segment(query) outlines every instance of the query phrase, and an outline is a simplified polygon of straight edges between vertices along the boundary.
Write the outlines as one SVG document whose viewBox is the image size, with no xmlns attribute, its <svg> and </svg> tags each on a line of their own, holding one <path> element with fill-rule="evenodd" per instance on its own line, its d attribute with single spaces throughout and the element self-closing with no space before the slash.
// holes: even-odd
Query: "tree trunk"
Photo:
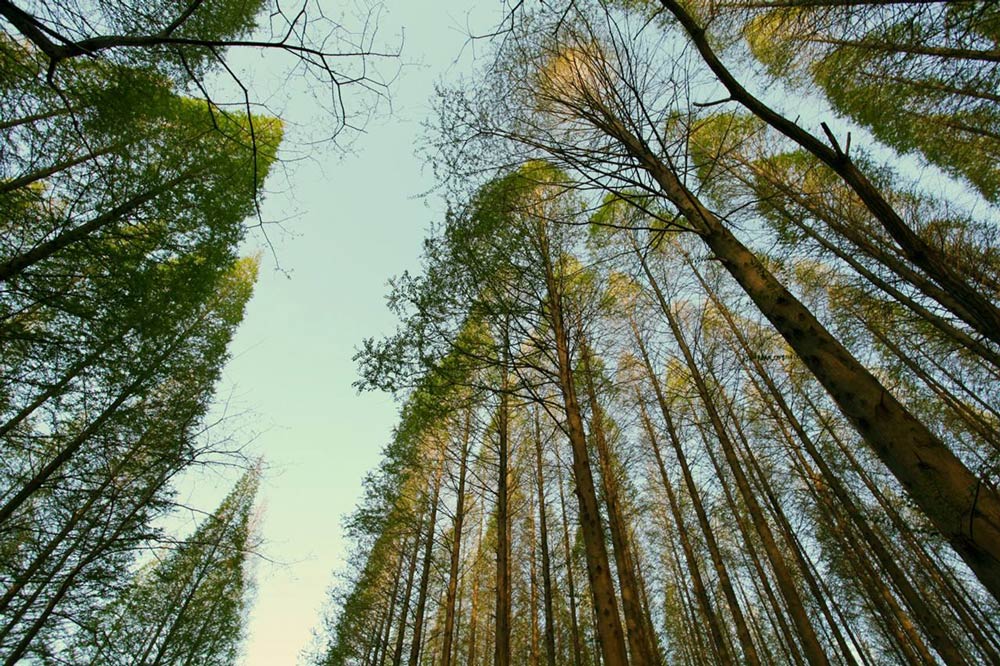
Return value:
<svg viewBox="0 0 1000 666">
<path fill-rule="evenodd" d="M 403 650 L 413 584 L 418 558 L 424 519 L 426 511 L 422 510 L 414 535 L 414 539 L 403 597 L 403 604 L 401 609 L 392 662 L 393 666 L 401 666 Z"/>
<path fill-rule="evenodd" d="M 681 545 L 687 569 L 691 578 L 693 590 L 703 625 L 707 627 L 712 640 L 712 652 L 715 663 L 722 664 L 735 664 L 721 632 L 721 622 L 715 611 L 706 589 L 694 550 L 689 537 L 685 521 L 667 473 L 656 436 L 644 402 L 637 392 L 636 401 L 639 406 L 641 421 L 654 453 L 660 475 L 661 483 L 665 491 L 677 531 L 676 536 Z"/>
<path fill-rule="evenodd" d="M 430 580 L 430 571 L 435 540 L 435 532 L 439 495 L 444 465 L 443 458 L 435 474 L 434 486 L 430 500 L 430 513 L 424 550 L 422 568 L 418 593 L 417 605 L 415 609 L 414 627 L 409 658 L 409 666 L 417 666 L 422 645 L 422 634 L 426 604 L 427 593 Z"/>
<path fill-rule="evenodd" d="M 462 534 L 465 512 L 465 491 L 468 457 L 470 452 L 471 430 L 471 407 L 466 409 L 460 465 L 455 514 L 453 525 L 454 538 L 451 547 L 448 584 L 445 605 L 445 617 L 441 655 L 442 661 L 440 666 L 450 666 L 455 618 L 455 604 L 458 582 Z"/>
<path fill-rule="evenodd" d="M 996 599 L 1000 599 L 1000 495 L 986 486 L 930 430 L 908 412 L 867 369 L 862 366 L 741 242 L 682 184 L 679 178 L 613 116 L 610 130 L 641 163 L 705 243 L 821 383 L 844 414 Z"/>
<path fill-rule="evenodd" d="M 604 532 L 591 468 L 587 443 L 574 383 L 568 336 L 564 324 L 560 290 L 548 253 L 544 230 L 540 231 L 545 267 L 549 305 L 548 310 L 555 340 L 558 375 L 566 417 L 566 427 L 573 454 L 573 469 L 579 506 L 579 520 L 584 539 L 588 576 L 594 608 L 598 639 L 605 666 L 628 666 L 628 660 L 624 637 L 604 536 Z"/>
<path fill-rule="evenodd" d="M 952 267 L 948 260 L 916 234 L 905 222 L 845 152 L 835 142 L 832 148 L 773 110 L 743 88 L 716 56 L 704 31 L 678 0 L 661 0 L 662 4 L 686 30 L 705 62 L 729 92 L 731 97 L 761 119 L 800 145 L 832 169 L 856 194 L 889 235 L 896 241 L 905 256 L 956 298 L 968 315 L 966 321 L 987 338 L 1000 343 L 1000 309 L 986 297 L 970 286 Z M 925 53 L 931 47 L 920 47 Z"/>
<path fill-rule="evenodd" d="M 547 666 L 556 666 L 555 632 L 552 593 L 552 585 L 550 565 L 550 553 L 548 541 L 547 516 L 543 468 L 543 452 L 541 430 L 537 405 L 533 411 L 537 492 L 539 515 L 539 530 L 541 554 L 543 597 L 545 628 L 544 637 Z"/>
<path fill-rule="evenodd" d="M 511 650 L 511 573 L 510 514 L 509 487 L 510 481 L 509 460 L 510 456 L 509 433 L 509 380 L 506 361 L 502 370 L 502 381 L 497 418 L 498 432 L 498 465 L 497 532 L 496 603 L 494 666 L 510 666 Z M 506 360 L 506 343 L 504 352 Z"/>
<path fill-rule="evenodd" d="M 563 532 L 563 543 L 565 554 L 567 585 L 567 589 L 569 600 L 573 657 L 573 666 L 583 666 L 582 645 L 578 618 L 573 569 L 574 569 L 571 544 L 564 492 L 561 477 L 558 484 Z"/>
<path fill-rule="evenodd" d="M 753 666 L 760 666 L 761 662 L 747 626 L 746 620 L 736 595 L 724 560 L 692 473 L 680 440 L 665 396 L 651 363 L 647 350 L 638 330 L 633 322 L 633 331 L 646 371 L 647 376 L 653 389 L 665 423 L 669 440 L 673 449 L 704 538 L 710 554 L 719 582 L 727 601 L 736 626 L 736 630 L 745 661 Z"/>
<path fill-rule="evenodd" d="M 591 415 L 591 432 L 598 458 L 615 562 L 618 575 L 629 649 L 630 663 L 634 666 L 651 666 L 656 660 L 650 652 L 651 639 L 644 631 L 649 622 L 644 622 L 644 612 L 634 570 L 633 559 L 627 536 L 628 528 L 625 524 L 611 452 L 604 431 L 604 414 L 598 402 L 593 377 L 589 346 L 582 340 L 581 347 L 582 373 Z"/>
</svg>

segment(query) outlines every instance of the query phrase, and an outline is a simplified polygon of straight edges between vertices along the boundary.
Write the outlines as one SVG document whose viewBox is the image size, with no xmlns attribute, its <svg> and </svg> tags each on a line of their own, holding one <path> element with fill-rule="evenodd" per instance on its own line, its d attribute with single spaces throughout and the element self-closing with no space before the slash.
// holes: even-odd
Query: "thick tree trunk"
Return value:
<svg viewBox="0 0 1000 666">
<path fill-rule="evenodd" d="M 1000 496 L 967 468 L 942 441 L 914 417 L 822 325 L 726 227 L 681 182 L 674 173 L 616 119 L 609 119 L 610 129 L 657 182 L 666 196 L 692 225 L 699 236 L 816 377 L 841 410 L 994 597 L 1000 599 Z"/>
<path fill-rule="evenodd" d="M 845 152 L 836 143 L 832 148 L 766 105 L 746 90 L 732 75 L 715 54 L 704 30 L 678 0 L 661 0 L 662 5 L 673 15 L 688 33 L 703 59 L 734 99 L 758 117 L 800 145 L 833 170 L 856 194 L 909 260 L 924 271 L 936 282 L 959 301 L 967 314 L 966 321 L 987 338 L 1000 343 L 1000 309 L 988 298 L 969 285 L 952 267 L 947 258 L 929 245 L 911 229 Z M 910 47 L 928 53 L 930 47 Z M 1000 57 L 996 52 L 992 52 L 993 59 Z"/>
</svg>

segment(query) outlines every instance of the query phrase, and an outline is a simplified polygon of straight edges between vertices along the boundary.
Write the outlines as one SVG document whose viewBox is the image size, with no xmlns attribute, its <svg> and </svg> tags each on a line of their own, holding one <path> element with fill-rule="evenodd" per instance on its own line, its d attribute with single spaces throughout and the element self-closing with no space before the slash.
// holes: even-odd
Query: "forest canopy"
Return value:
<svg viewBox="0 0 1000 666">
<path fill-rule="evenodd" d="M 340 91 L 378 83 L 352 72 L 371 51 L 370 41 L 341 53 L 337 26 L 303 6 L 295 14 L 265 1 L 0 3 L 0 339 L 0 664 L 233 664 L 240 656 L 252 588 L 251 565 L 259 544 L 255 498 L 264 464 L 246 453 L 235 426 L 215 406 L 214 394 L 258 275 L 260 255 L 240 256 L 248 230 L 264 223 L 261 211 L 265 180 L 277 162 L 286 124 L 263 107 L 227 60 L 229 49 L 254 49 L 294 58 L 302 74 L 315 74 L 332 99 L 328 136 L 354 122 Z M 186 475 L 242 469 L 241 477 L 217 508 L 190 505 L 177 489 Z M 182 515 L 198 526 L 186 535 Z"/>
<path fill-rule="evenodd" d="M 984 0 L 580 0 L 567 3 L 503 3 L 504 20 L 471 39 L 482 64 L 473 75 L 440 84 L 420 148 L 446 201 L 420 249 L 420 266 L 391 280 L 387 297 L 396 330 L 358 342 L 358 389 L 392 393 L 400 406 L 397 424 L 344 527 L 353 547 L 329 594 L 310 661 L 318 666 L 539 666 L 1000 664 L 1000 69 L 1000 4 Z M 388 89 L 376 63 L 399 55 L 376 44 L 378 7 L 355 32 L 332 3 L 214 0 L 0 1 L 0 664 L 229 665 L 241 660 L 261 538 L 257 495 L 267 468 L 214 412 L 217 390 L 261 268 L 261 256 L 244 252 L 249 232 L 263 233 L 266 184 L 283 162 L 294 124 L 235 62 L 246 51 L 284 60 L 284 89 L 304 87 L 327 113 L 316 134 L 334 139 L 361 126 Z M 180 484 L 198 470 L 237 480 L 213 507 L 188 505 Z M 400 196 L 387 170 L 377 196 Z M 326 140 L 305 157 L 338 147 Z"/>
<path fill-rule="evenodd" d="M 1000 497 L 997 493 L 998 258 L 992 151 L 996 151 L 997 8 L 987 2 L 661 2 L 575 3 L 513 9 L 480 76 L 441 90 L 430 155 L 451 197 L 450 209 L 425 242 L 422 271 L 393 280 L 388 300 L 400 320 L 397 334 L 366 340 L 359 353 L 360 387 L 394 391 L 402 402 L 401 423 L 349 527 L 358 547 L 333 593 L 316 664 L 846 664 L 988 664 L 1000 658 L 996 621 L 1000 592 Z"/>
</svg>

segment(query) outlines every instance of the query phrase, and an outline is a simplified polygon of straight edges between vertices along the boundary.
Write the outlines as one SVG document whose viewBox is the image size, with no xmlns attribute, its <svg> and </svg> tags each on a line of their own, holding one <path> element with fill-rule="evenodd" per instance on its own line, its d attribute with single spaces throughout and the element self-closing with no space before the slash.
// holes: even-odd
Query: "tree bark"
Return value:
<svg viewBox="0 0 1000 666">
<path fill-rule="evenodd" d="M 597 454 L 614 556 L 617 570 L 631 664 L 635 666 L 650 666 L 656 662 L 655 656 L 650 653 L 651 639 L 644 630 L 649 623 L 644 621 L 644 612 L 635 573 L 633 559 L 628 538 L 611 451 L 604 432 L 604 413 L 598 401 L 594 384 L 590 349 L 585 341 L 581 341 L 582 374 L 591 416 L 591 432 Z"/>
<path fill-rule="evenodd" d="M 451 546 L 448 584 L 445 605 L 445 620 L 444 624 L 441 654 L 441 666 L 450 666 L 455 618 L 455 604 L 458 582 L 462 534 L 465 512 L 465 491 L 468 457 L 470 452 L 471 432 L 471 407 L 466 409 L 456 502 L 455 517 L 453 523 L 453 530 L 454 534 Z"/>
<path fill-rule="evenodd" d="M 609 130 L 623 143 L 660 186 L 665 195 L 694 227 L 696 232 L 829 393 L 844 414 L 994 597 L 1000 599 L 1000 496 L 971 472 L 937 436 L 910 414 L 852 354 L 829 333 L 815 317 L 682 183 L 677 176 L 611 115 Z"/>
<path fill-rule="evenodd" d="M 651 385 L 665 423 L 667 434 L 683 476 L 686 489 L 691 500 L 717 576 L 719 584 L 727 601 L 736 627 L 737 637 L 743 652 L 743 659 L 753 666 L 760 666 L 761 662 L 756 648 L 750 635 L 746 620 L 736 594 L 724 559 L 714 533 L 677 432 L 669 406 L 657 376 L 653 368 L 645 344 L 633 322 L 633 333 Z"/>
<path fill-rule="evenodd" d="M 628 666 L 624 632 L 621 625 L 617 599 L 611 574 L 609 561 L 583 423 L 573 378 L 568 336 L 564 325 L 561 294 L 549 255 L 544 230 L 540 230 L 540 235 L 548 295 L 548 310 L 555 340 L 559 382 L 566 416 L 566 426 L 573 454 L 573 469 L 579 506 L 579 520 L 584 539 L 588 576 L 594 608 L 598 639 L 605 666 Z"/>
</svg>

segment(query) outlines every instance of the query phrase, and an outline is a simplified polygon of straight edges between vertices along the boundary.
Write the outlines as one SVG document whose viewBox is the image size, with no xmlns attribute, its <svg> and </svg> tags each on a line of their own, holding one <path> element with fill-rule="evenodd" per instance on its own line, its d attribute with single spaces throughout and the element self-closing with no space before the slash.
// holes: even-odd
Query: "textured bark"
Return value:
<svg viewBox="0 0 1000 666">
<path fill-rule="evenodd" d="M 561 296 L 548 252 L 544 231 L 540 235 L 548 295 L 548 310 L 555 340 L 558 377 L 566 418 L 566 430 L 570 440 L 573 456 L 573 471 L 579 505 L 579 520 L 584 540 L 587 568 L 594 610 L 598 641 L 605 666 L 627 666 L 628 660 L 617 600 L 604 538 L 604 533 L 581 413 L 575 389 L 568 338 L 564 323 Z"/>
<path fill-rule="evenodd" d="M 652 642 L 646 631 L 648 624 L 644 619 L 645 612 L 641 604 L 641 595 L 637 582 L 634 563 L 634 555 L 631 551 L 618 485 L 611 452 L 604 430 L 604 413 L 597 399 L 591 364 L 591 353 L 586 342 L 581 342 L 582 373 L 591 415 L 591 431 L 601 473 L 602 485 L 614 556 L 617 570 L 631 664 L 635 666 L 650 666 L 657 661 L 650 649 Z"/>
<path fill-rule="evenodd" d="M 828 392 L 843 413 L 900 482 L 915 501 L 995 598 L 1000 599 L 1000 495 L 970 471 L 939 438 L 917 419 L 800 303 L 746 247 L 682 184 L 677 175 L 609 113 L 608 131 L 624 145 L 658 183 L 664 194 L 695 229 L 694 230 Z"/>
<path fill-rule="evenodd" d="M 652 387 L 666 427 L 668 436 L 683 477 L 686 488 L 690 497 L 718 579 L 719 584 L 728 603 L 734 622 L 739 642 L 743 652 L 743 659 L 753 666 L 760 666 L 761 662 L 756 648 L 750 635 L 746 620 L 734 589 L 726 564 L 714 535 L 713 530 L 678 435 L 670 409 L 659 380 L 654 371 L 647 350 L 637 329 L 633 329 L 637 346 L 646 369 L 647 377 Z"/>
<path fill-rule="evenodd" d="M 465 492 L 468 458 L 470 452 L 471 430 L 471 408 L 466 409 L 459 474 L 459 480 L 456 495 L 456 506 L 453 524 L 453 540 L 451 546 L 448 583 L 445 604 L 445 617 L 441 653 L 441 666 L 450 666 L 454 630 L 455 614 L 455 604 L 457 591 L 463 527 L 465 514 Z"/>
<path fill-rule="evenodd" d="M 940 287 L 954 296 L 967 314 L 963 319 L 986 337 L 1000 343 L 1000 309 L 987 297 L 972 287 L 954 270 L 946 257 L 929 245 L 908 226 L 878 189 L 835 142 L 832 148 L 788 119 L 779 114 L 748 92 L 732 75 L 715 54 L 704 30 L 678 0 L 661 0 L 661 4 L 673 15 L 686 31 L 705 62 L 726 88 L 731 97 L 761 119 L 814 155 L 836 173 L 851 188 L 899 247 L 906 258 L 926 272 Z M 941 51 L 963 51 L 913 45 L 910 51 L 931 54 Z M 983 52 L 969 52 L 964 55 L 971 57 L 983 57 Z M 987 59 L 996 60 L 1000 55 L 992 51 Z"/>
<path fill-rule="evenodd" d="M 811 199 L 778 179 L 765 169 L 748 165 L 757 176 L 768 179 L 769 183 L 796 204 L 801 206 L 835 232 L 849 241 L 851 247 L 876 261 L 929 298 L 935 301 L 961 319 L 967 317 L 964 309 L 948 291 L 942 289 L 919 272 L 912 269 L 896 255 L 871 242 L 844 220 L 830 215 L 822 206 L 815 205 Z M 925 307 L 864 266 L 852 253 L 828 239 L 783 205 L 780 200 L 772 197 L 767 204 L 823 248 L 839 258 L 876 287 L 930 324 L 945 336 L 992 364 L 996 368 L 1000 368 L 1000 355 L 986 344 Z M 740 179 L 751 185 L 752 178 Z"/>
</svg>

